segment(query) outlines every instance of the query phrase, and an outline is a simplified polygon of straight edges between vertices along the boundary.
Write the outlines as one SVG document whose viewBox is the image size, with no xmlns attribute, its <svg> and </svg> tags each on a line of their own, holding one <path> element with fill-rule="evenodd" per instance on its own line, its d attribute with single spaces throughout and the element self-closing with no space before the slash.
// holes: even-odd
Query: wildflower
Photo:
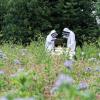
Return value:
<svg viewBox="0 0 100 100">
<path fill-rule="evenodd" d="M 100 57 L 100 53 L 98 53 L 99 58 Z"/>
<path fill-rule="evenodd" d="M 0 100 L 9 100 L 5 97 L 0 97 Z"/>
<path fill-rule="evenodd" d="M 63 84 L 67 84 L 71 85 L 74 81 L 72 77 L 69 76 L 64 74 L 60 74 L 58 77 L 57 81 L 55 82 L 54 86 L 51 90 L 51 93 L 53 93 L 57 90 L 58 90 L 61 85 Z"/>
<path fill-rule="evenodd" d="M 73 66 L 72 68 L 73 62 L 72 60 L 68 60 L 64 62 L 64 66 L 71 70 L 72 70 Z"/>
<path fill-rule="evenodd" d="M 27 52 L 27 49 L 21 49 L 22 52 Z"/>
<path fill-rule="evenodd" d="M 82 57 L 85 53 L 83 52 L 81 52 Z"/>
<path fill-rule="evenodd" d="M 97 60 L 96 63 L 98 66 L 100 64 L 100 60 Z"/>
<path fill-rule="evenodd" d="M 88 84 L 85 82 L 81 82 L 78 87 L 78 90 L 84 90 L 88 88 Z"/>
<path fill-rule="evenodd" d="M 2 58 L 4 59 L 8 59 L 7 58 L 6 54 L 3 54 Z"/>
<path fill-rule="evenodd" d="M 14 64 L 18 65 L 16 64 L 21 64 L 21 62 L 17 59 L 14 60 Z"/>
<path fill-rule="evenodd" d="M 9 75 L 12 77 L 17 77 L 20 73 L 24 71 L 24 68 L 19 68 L 16 73 Z M 26 72 L 26 74 L 27 74 L 27 73 Z"/>
<path fill-rule="evenodd" d="M 92 70 L 92 68 L 90 67 L 86 67 L 85 70 L 87 72 L 91 72 Z"/>
<path fill-rule="evenodd" d="M 100 72 L 100 66 L 97 66 L 95 71 L 98 72 Z"/>
<path fill-rule="evenodd" d="M 50 92 L 52 94 L 53 94 L 60 88 L 58 87 L 53 87 Z"/>
<path fill-rule="evenodd" d="M 20 72 L 24 71 L 24 68 L 19 68 L 17 72 L 19 73 Z"/>
<path fill-rule="evenodd" d="M 4 51 L 0 50 L 0 54 L 4 53 L 2 52 Z"/>
<path fill-rule="evenodd" d="M 77 73 L 77 76 L 80 77 L 81 77 L 81 73 Z"/>
<path fill-rule="evenodd" d="M 59 55 L 63 54 L 63 48 L 61 47 L 56 47 L 54 53 L 53 51 L 52 55 Z"/>
<path fill-rule="evenodd" d="M 97 61 L 97 59 L 93 57 L 87 60 L 91 61 Z"/>
<path fill-rule="evenodd" d="M 27 53 L 27 49 L 21 49 L 20 52 L 22 56 L 26 55 Z"/>
<path fill-rule="evenodd" d="M 4 71 L 0 70 L 0 74 L 4 74 Z"/>
<path fill-rule="evenodd" d="M 17 98 L 13 100 L 35 100 L 35 98 L 33 97 L 29 97 L 31 98 Z"/>
<path fill-rule="evenodd" d="M 12 74 L 9 76 L 13 77 L 17 77 L 18 75 L 18 73 L 14 73 L 16 74 Z"/>
<path fill-rule="evenodd" d="M 58 79 L 55 84 L 57 86 L 59 86 L 63 83 L 70 84 L 74 81 L 73 80 L 70 76 L 64 74 L 60 74 L 62 75 L 59 75 Z"/>
<path fill-rule="evenodd" d="M 0 59 L 7 59 L 6 53 L 5 55 L 0 49 Z"/>
<path fill-rule="evenodd" d="M 0 57 L 2 60 L 3 56 L 3 55 L 4 54 L 0 53 Z"/>
</svg>

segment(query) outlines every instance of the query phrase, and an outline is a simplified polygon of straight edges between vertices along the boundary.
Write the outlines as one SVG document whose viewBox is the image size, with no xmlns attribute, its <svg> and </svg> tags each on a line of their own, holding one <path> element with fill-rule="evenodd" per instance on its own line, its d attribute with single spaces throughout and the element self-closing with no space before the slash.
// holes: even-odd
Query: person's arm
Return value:
<svg viewBox="0 0 100 100">
<path fill-rule="evenodd" d="M 69 51 L 74 51 L 76 43 L 75 38 L 75 34 L 73 33 L 72 32 L 69 38 L 68 45 Z"/>
<path fill-rule="evenodd" d="M 58 38 L 52 38 L 51 42 L 52 41 L 54 41 Z"/>
<path fill-rule="evenodd" d="M 75 44 L 75 35 L 72 35 L 71 40 L 71 46 Z"/>
</svg>

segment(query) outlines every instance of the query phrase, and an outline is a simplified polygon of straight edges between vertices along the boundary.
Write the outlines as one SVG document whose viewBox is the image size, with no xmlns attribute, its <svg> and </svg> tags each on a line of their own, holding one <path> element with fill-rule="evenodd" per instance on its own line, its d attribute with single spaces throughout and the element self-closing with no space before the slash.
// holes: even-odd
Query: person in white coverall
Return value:
<svg viewBox="0 0 100 100">
<path fill-rule="evenodd" d="M 55 30 L 52 30 L 49 34 L 46 39 L 45 47 L 48 52 L 54 51 L 55 45 L 55 41 L 58 34 L 57 33 Z"/>
<path fill-rule="evenodd" d="M 75 36 L 74 32 L 67 28 L 64 28 L 62 34 L 64 39 L 65 37 L 67 40 L 67 47 L 69 51 L 70 60 L 71 59 L 73 59 L 73 57 L 75 54 L 76 43 Z"/>
</svg>

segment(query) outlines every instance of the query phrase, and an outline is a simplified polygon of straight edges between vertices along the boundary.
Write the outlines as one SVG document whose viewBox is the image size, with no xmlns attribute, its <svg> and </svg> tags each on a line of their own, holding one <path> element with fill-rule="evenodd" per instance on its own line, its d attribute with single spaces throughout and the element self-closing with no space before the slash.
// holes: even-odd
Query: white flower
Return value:
<svg viewBox="0 0 100 100">
<path fill-rule="evenodd" d="M 55 55 L 59 55 L 63 54 L 63 48 L 59 46 L 60 47 L 56 47 L 54 53 Z"/>
<path fill-rule="evenodd" d="M 100 66 L 97 66 L 96 69 L 97 72 L 100 72 Z"/>
<path fill-rule="evenodd" d="M 96 61 L 97 59 L 93 57 L 87 60 L 91 61 Z"/>
<path fill-rule="evenodd" d="M 27 53 L 27 49 L 21 49 L 20 52 L 22 56 L 25 56 Z"/>
<path fill-rule="evenodd" d="M 81 51 L 81 55 L 84 55 L 86 53 L 82 52 Z"/>
<path fill-rule="evenodd" d="M 100 57 L 100 53 L 98 53 L 99 58 Z"/>
</svg>

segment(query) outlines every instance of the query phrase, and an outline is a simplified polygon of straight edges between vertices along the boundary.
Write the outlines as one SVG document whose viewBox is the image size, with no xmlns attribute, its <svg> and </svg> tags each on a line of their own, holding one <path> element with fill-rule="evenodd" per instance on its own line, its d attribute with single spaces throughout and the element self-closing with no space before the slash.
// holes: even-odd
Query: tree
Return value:
<svg viewBox="0 0 100 100">
<path fill-rule="evenodd" d="M 97 21 L 99 25 L 100 23 L 100 0 L 97 0 L 96 5 L 96 10 L 97 14 L 96 12 L 97 17 Z M 99 26 L 99 28 L 100 28 L 100 27 Z"/>
<path fill-rule="evenodd" d="M 57 1 L 56 5 L 54 5 L 54 7 L 49 8 L 52 9 L 51 16 L 52 22 L 56 24 L 54 25 L 59 27 L 56 28 L 60 29 L 60 34 L 61 32 L 64 27 L 68 27 L 76 33 L 77 43 L 81 45 L 84 42 L 88 42 L 92 41 L 92 42 L 96 40 L 98 36 L 98 32 L 97 31 L 98 29 L 96 21 L 96 16 L 92 14 L 92 11 L 95 9 L 94 4 L 94 2 L 97 0 L 85 0 L 87 1 L 83 0 L 61 0 Z"/>
<path fill-rule="evenodd" d="M 78 44 L 82 44 L 85 40 L 86 42 L 95 41 L 98 37 L 98 28 L 95 17 L 97 17 L 91 13 L 95 9 L 94 4 L 94 2 L 96 2 L 96 0 L 55 0 L 14 0 L 8 0 L 7 5 L 7 12 L 3 18 L 2 33 L 3 31 L 3 39 L 7 41 L 13 41 L 13 43 L 25 43 L 29 42 L 39 36 L 42 35 L 43 37 L 47 35 L 50 30 L 55 29 L 56 29 L 59 34 L 60 34 L 59 36 L 61 37 L 62 30 L 64 27 L 68 27 L 75 32 L 78 43 Z"/>
</svg>

